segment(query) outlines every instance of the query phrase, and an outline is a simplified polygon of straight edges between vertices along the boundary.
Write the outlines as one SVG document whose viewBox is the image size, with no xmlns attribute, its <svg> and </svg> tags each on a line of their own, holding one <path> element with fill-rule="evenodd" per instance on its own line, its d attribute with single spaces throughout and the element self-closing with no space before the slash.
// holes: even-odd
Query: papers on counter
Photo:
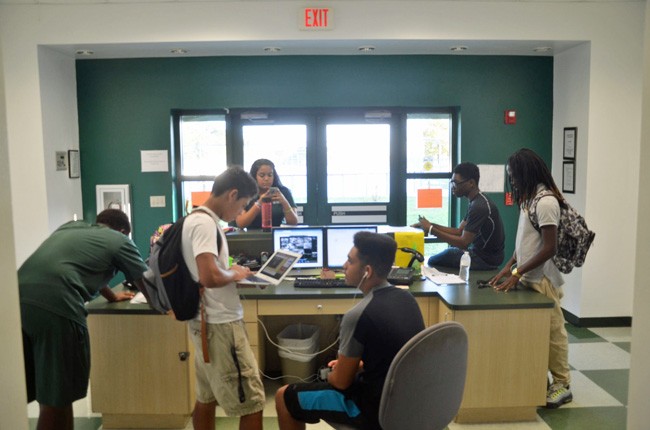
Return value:
<svg viewBox="0 0 650 430">
<path fill-rule="evenodd" d="M 457 275 L 441 272 L 435 268 L 429 267 L 423 264 L 421 267 L 422 276 L 423 275 L 428 279 L 438 285 L 449 284 L 466 284 L 466 282 Z"/>
<path fill-rule="evenodd" d="M 139 292 L 135 294 L 135 295 L 130 301 L 130 303 L 135 304 L 143 304 L 147 303 L 147 301 L 143 293 L 141 292 Z"/>
</svg>

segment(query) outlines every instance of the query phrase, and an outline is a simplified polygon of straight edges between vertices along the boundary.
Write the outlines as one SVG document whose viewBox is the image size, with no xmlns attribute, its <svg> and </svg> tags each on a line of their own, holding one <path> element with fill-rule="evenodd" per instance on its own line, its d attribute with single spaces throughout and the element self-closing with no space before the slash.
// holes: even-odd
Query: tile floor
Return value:
<svg viewBox="0 0 650 430">
<path fill-rule="evenodd" d="M 626 428 L 626 423 L 631 331 L 630 327 L 597 328 L 585 329 L 567 325 L 570 345 L 569 352 L 569 359 L 572 370 L 572 389 L 574 401 L 555 410 L 538 409 L 538 417 L 535 422 L 523 423 L 476 425 L 461 425 L 453 423 L 449 425 L 449 430 L 584 430 L 617 430 Z M 89 399 L 84 399 L 74 404 L 75 416 L 75 430 L 101 430 L 101 417 L 90 412 Z M 280 383 L 269 381 L 267 385 L 267 405 L 264 411 L 264 429 L 269 430 L 278 430 L 274 407 L 273 394 Z M 219 410 L 216 429 L 229 430 L 238 428 L 238 420 L 225 417 Z M 36 417 L 38 413 L 38 405 L 30 404 L 27 409 L 30 417 Z M 322 422 L 316 425 L 307 425 L 308 430 L 331 429 Z M 35 429 L 36 419 L 30 418 L 30 429 Z M 193 430 L 190 423 L 185 430 Z"/>
</svg>

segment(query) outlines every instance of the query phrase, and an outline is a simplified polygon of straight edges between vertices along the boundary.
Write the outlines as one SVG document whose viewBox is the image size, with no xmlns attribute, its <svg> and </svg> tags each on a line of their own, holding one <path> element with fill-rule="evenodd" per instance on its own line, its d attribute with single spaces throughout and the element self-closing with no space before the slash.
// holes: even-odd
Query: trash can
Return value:
<svg viewBox="0 0 650 430">
<path fill-rule="evenodd" d="M 316 354 L 318 350 L 320 330 L 319 326 L 299 323 L 287 326 L 278 335 L 278 353 L 281 361 L 281 365 L 284 383 L 287 384 L 312 380 L 316 372 Z"/>
</svg>

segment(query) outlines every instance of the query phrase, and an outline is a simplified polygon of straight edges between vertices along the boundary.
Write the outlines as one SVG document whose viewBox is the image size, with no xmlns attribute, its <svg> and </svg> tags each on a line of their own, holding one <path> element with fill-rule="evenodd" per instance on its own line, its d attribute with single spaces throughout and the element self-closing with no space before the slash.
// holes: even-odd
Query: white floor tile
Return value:
<svg viewBox="0 0 650 430">
<path fill-rule="evenodd" d="M 598 342 L 594 343 L 575 343 L 569 344 L 569 362 L 571 366 L 578 370 L 616 369 L 627 369 L 630 365 L 630 354 L 615 345 L 608 342 Z"/>
<path fill-rule="evenodd" d="M 620 402 L 595 383 L 578 371 L 571 371 L 571 389 L 573 396 L 573 401 L 562 406 L 562 408 L 597 407 L 623 406 Z"/>
<path fill-rule="evenodd" d="M 593 332 L 599 336 L 611 342 L 631 342 L 631 327 L 603 327 L 601 328 L 589 328 L 589 330 Z"/>
<path fill-rule="evenodd" d="M 498 423 L 488 424 L 464 424 L 452 423 L 448 426 L 450 430 L 551 430 L 551 428 L 537 415 L 537 420 L 533 422 Z"/>
</svg>

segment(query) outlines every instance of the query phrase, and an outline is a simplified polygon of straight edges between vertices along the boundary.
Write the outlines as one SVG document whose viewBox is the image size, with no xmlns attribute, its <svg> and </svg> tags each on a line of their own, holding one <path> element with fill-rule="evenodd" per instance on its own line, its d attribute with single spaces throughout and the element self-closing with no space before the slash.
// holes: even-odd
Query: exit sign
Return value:
<svg viewBox="0 0 650 430">
<path fill-rule="evenodd" d="M 301 10 L 300 17 L 300 29 L 305 30 L 328 30 L 332 29 L 332 9 L 328 7 L 309 7 Z"/>
</svg>

